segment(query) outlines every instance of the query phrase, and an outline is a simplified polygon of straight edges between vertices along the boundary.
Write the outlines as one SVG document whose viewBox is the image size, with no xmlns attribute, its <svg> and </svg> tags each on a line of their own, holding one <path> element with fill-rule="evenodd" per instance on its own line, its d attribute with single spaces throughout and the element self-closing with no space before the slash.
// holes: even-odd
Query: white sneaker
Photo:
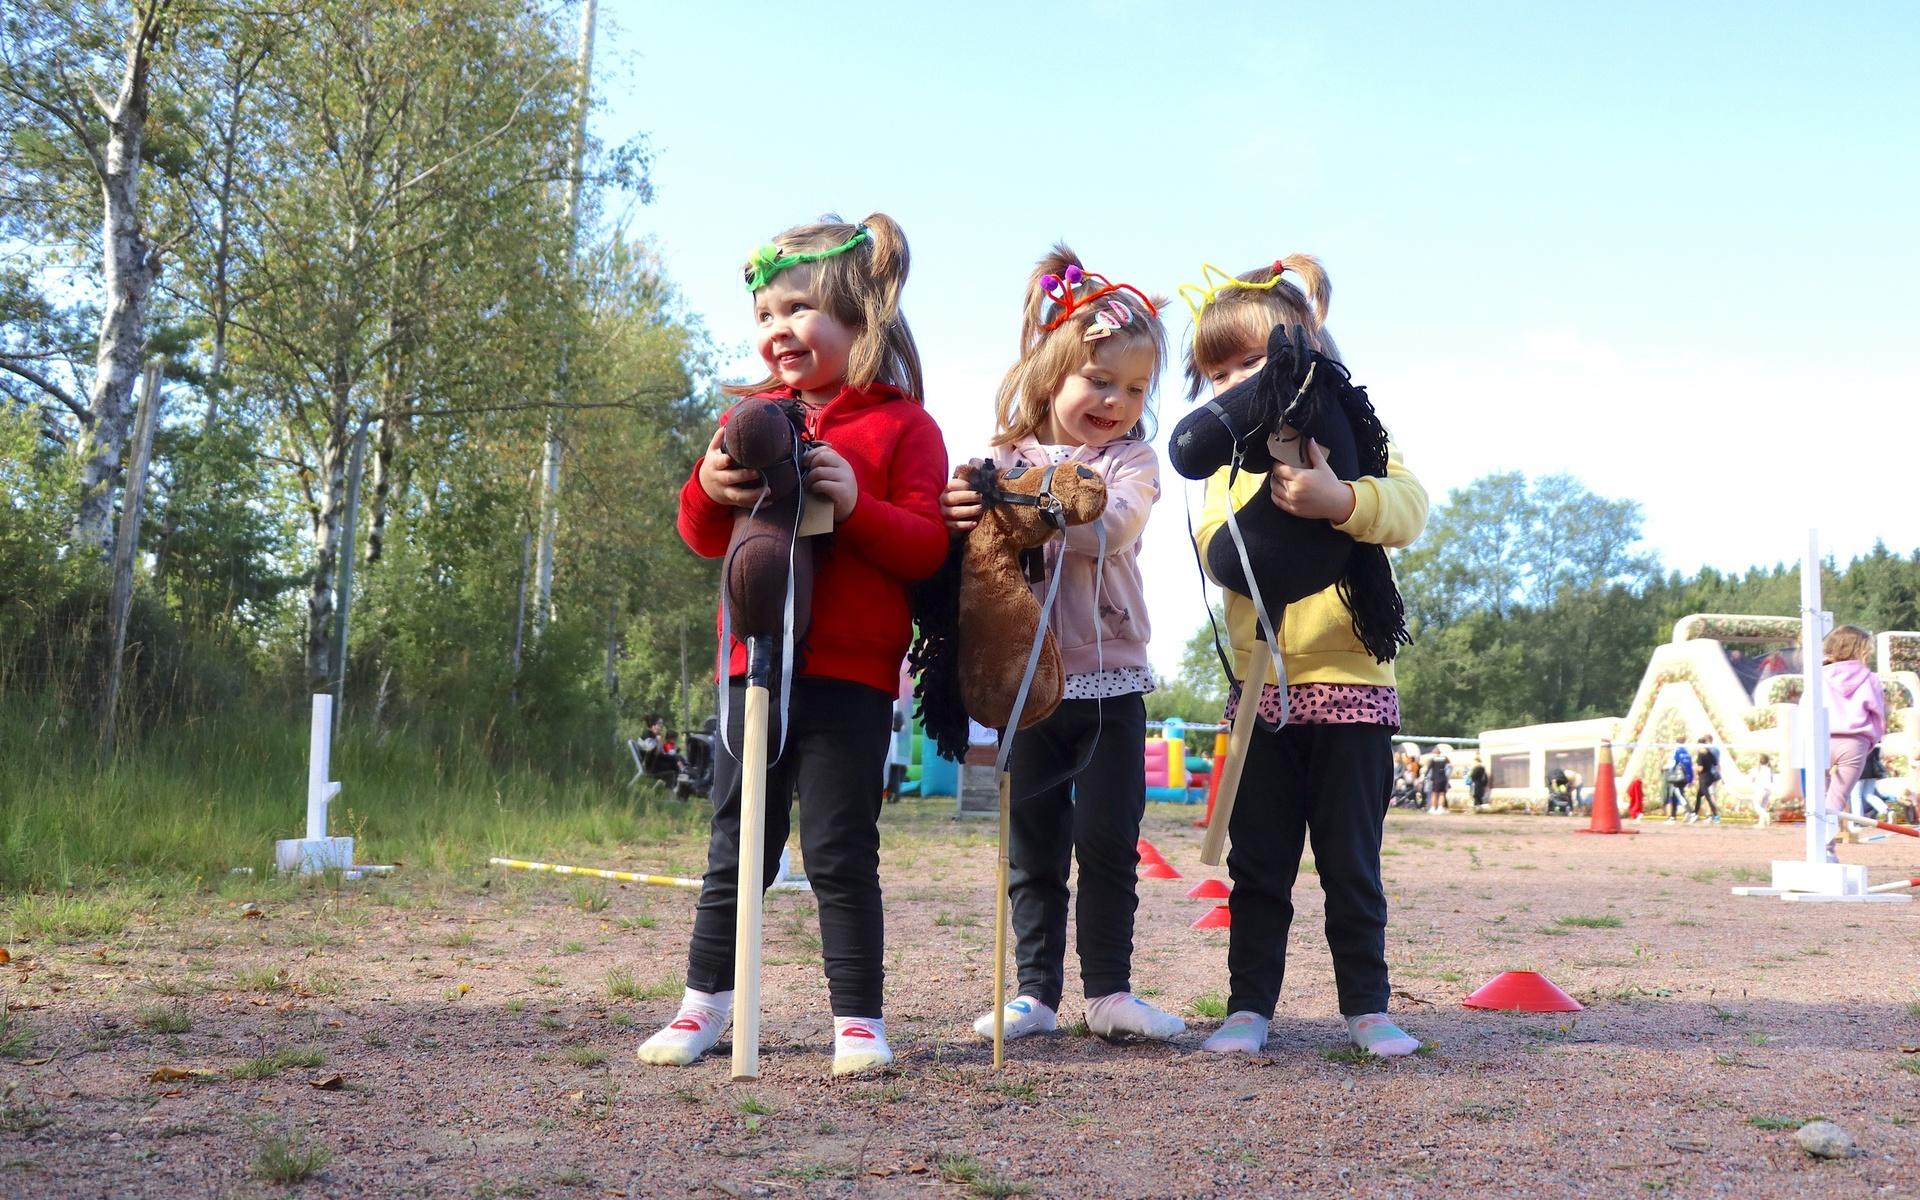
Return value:
<svg viewBox="0 0 1920 1200">
<path fill-rule="evenodd" d="M 1006 1040 L 1013 1040 L 1033 1034 L 1054 1032 L 1058 1029 L 1057 1011 L 1029 995 L 1021 995 L 1004 1005 L 1003 1036 Z M 975 1020 L 973 1029 L 980 1037 L 992 1040 L 994 1013 L 990 1010 Z"/>
</svg>

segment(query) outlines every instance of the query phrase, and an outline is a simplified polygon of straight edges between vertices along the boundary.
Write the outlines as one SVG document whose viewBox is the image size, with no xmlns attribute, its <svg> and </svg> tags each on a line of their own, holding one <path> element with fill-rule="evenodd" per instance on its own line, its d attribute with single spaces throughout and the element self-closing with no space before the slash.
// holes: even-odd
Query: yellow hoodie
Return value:
<svg viewBox="0 0 1920 1200">
<path fill-rule="evenodd" d="M 1281 623 L 1279 643 L 1290 685 L 1318 682 L 1394 686 L 1395 678 L 1392 663 L 1379 663 L 1366 651 L 1352 628 L 1352 616 L 1333 586 L 1288 606 Z M 1388 475 L 1352 480 L 1356 506 L 1348 520 L 1334 527 L 1360 541 L 1398 549 L 1410 545 L 1424 528 L 1428 508 L 1427 492 L 1417 478 L 1406 468 L 1396 447 L 1389 446 Z M 1228 590 L 1225 609 L 1237 676 L 1244 676 L 1257 634 L 1252 602 L 1244 596 Z M 1229 500 L 1225 468 L 1208 480 L 1202 518 L 1196 533 L 1202 563 L 1206 562 L 1211 538 L 1231 535 L 1224 532 Z M 1268 475 L 1242 473 L 1232 487 L 1231 506 L 1236 510 L 1267 489 Z M 1278 681 L 1271 672 L 1266 683 Z"/>
</svg>

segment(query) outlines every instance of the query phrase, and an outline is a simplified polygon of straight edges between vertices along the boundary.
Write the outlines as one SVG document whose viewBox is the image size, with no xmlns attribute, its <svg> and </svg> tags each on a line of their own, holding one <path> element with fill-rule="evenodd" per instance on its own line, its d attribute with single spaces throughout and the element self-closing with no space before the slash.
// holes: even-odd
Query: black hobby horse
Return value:
<svg viewBox="0 0 1920 1200">
<path fill-rule="evenodd" d="M 1388 438 L 1363 387 L 1353 385 L 1345 367 L 1310 346 L 1304 327 L 1280 325 L 1269 334 L 1266 361 L 1258 373 L 1184 416 L 1172 434 L 1168 456 L 1177 473 L 1189 479 L 1206 480 L 1238 457 L 1241 471 L 1265 474 L 1278 454 L 1307 466 L 1307 439 L 1319 442 L 1334 473 L 1343 480 L 1387 475 Z M 1264 488 L 1234 512 L 1262 598 L 1277 628 L 1284 606 L 1335 585 L 1352 614 L 1355 634 L 1377 661 L 1390 662 L 1401 643 L 1409 642 L 1402 602 L 1383 546 L 1357 542 L 1325 520 L 1301 518 L 1278 508 Z M 1229 590 L 1251 596 L 1232 531 L 1222 529 L 1211 540 L 1207 553 L 1208 570 Z"/>
</svg>

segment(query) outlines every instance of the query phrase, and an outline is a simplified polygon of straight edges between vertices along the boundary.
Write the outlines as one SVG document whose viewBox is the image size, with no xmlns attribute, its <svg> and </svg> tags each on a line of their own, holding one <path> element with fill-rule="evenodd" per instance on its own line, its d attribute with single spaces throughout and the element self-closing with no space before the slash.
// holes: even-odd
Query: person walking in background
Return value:
<svg viewBox="0 0 1920 1200">
<path fill-rule="evenodd" d="M 1684 744 L 1675 747 L 1665 774 L 1666 789 L 1663 806 L 1666 812 L 1666 820 L 1670 822 L 1677 820 L 1685 799 L 1684 789 L 1693 782 L 1694 774 L 1692 759 Z"/>
<path fill-rule="evenodd" d="M 1484 807 L 1487 803 L 1490 792 L 1490 776 L 1477 751 L 1473 757 L 1467 776 L 1473 809 L 1478 810 Z"/>
<path fill-rule="evenodd" d="M 1771 823 L 1771 808 L 1775 778 L 1769 755 L 1763 753 L 1759 757 L 1758 763 L 1750 776 L 1755 789 L 1753 800 L 1757 828 L 1765 828 Z"/>
<path fill-rule="evenodd" d="M 1694 760 L 1696 778 L 1694 802 L 1688 817 L 1688 824 L 1699 821 L 1701 804 L 1705 803 L 1711 815 L 1711 823 L 1719 823 L 1719 814 L 1713 794 L 1720 778 L 1718 751 L 1713 747 L 1711 734 L 1702 734 Z"/>
<path fill-rule="evenodd" d="M 1448 813 L 1448 793 L 1450 785 L 1450 747 L 1442 743 L 1425 761 L 1425 774 L 1429 797 L 1429 814 Z"/>
</svg>

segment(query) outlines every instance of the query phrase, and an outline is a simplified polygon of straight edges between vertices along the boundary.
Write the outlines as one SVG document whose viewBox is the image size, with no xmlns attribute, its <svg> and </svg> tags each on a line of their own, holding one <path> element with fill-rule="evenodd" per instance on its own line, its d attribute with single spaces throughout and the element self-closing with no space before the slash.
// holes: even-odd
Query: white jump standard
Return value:
<svg viewBox="0 0 1920 1200">
<path fill-rule="evenodd" d="M 354 838 L 328 836 L 328 811 L 331 800 L 341 792 L 341 782 L 328 779 L 334 697 L 326 692 L 312 695 L 309 772 L 307 795 L 305 837 L 275 841 L 276 863 L 279 873 L 317 874 L 329 870 L 340 870 L 351 880 L 365 874 L 392 874 L 393 866 L 353 865 Z"/>
<path fill-rule="evenodd" d="M 1829 861 L 1827 849 L 1843 820 L 1912 832 L 1905 829 L 1826 810 L 1826 797 L 1829 754 L 1823 643 L 1832 626 L 1832 615 L 1821 610 L 1819 537 L 1817 530 L 1810 530 L 1801 576 L 1801 650 L 1804 679 L 1801 719 L 1803 737 L 1789 740 L 1801 744 L 1804 771 L 1805 859 L 1772 861 L 1770 887 L 1732 887 L 1734 896 L 1776 896 L 1788 902 L 1909 903 L 1914 897 L 1891 888 L 1883 890 L 1870 888 L 1866 866 Z"/>
</svg>

